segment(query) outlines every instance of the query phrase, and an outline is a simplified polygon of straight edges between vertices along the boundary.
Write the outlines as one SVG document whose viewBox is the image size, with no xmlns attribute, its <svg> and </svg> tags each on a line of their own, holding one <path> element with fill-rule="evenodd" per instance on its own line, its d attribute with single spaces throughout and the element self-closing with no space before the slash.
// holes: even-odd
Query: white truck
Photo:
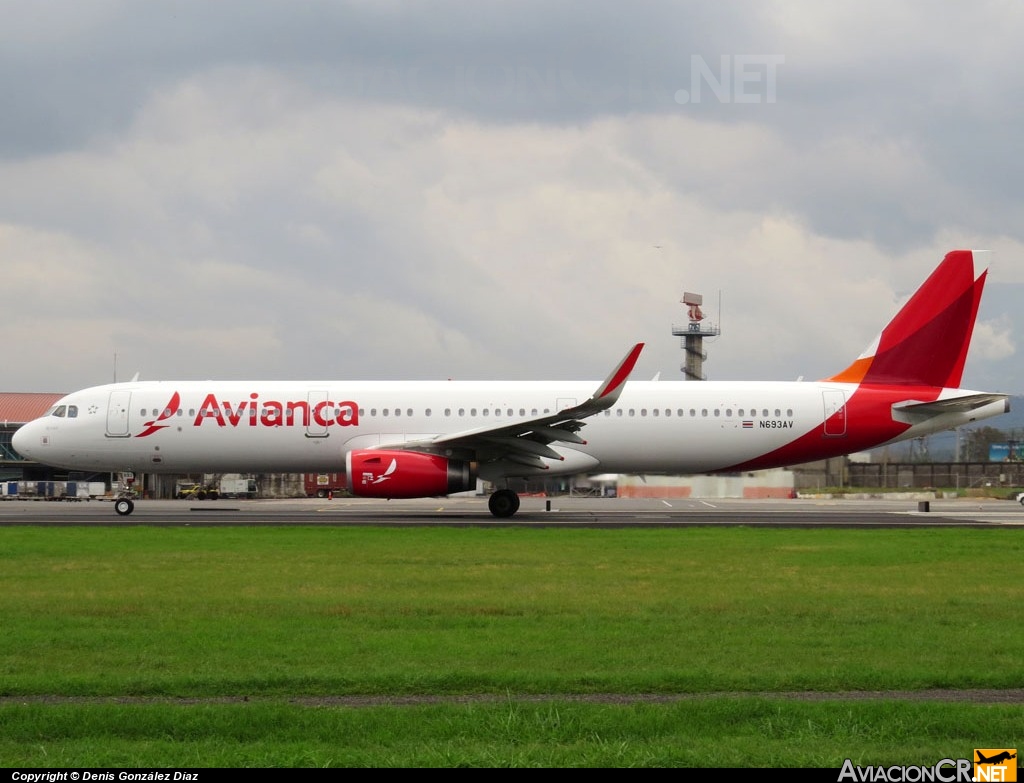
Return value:
<svg viewBox="0 0 1024 783">
<path fill-rule="evenodd" d="M 252 478 L 238 477 L 221 477 L 219 484 L 219 496 L 223 498 L 246 498 L 251 499 L 256 497 L 258 493 L 258 489 L 256 480 Z"/>
</svg>

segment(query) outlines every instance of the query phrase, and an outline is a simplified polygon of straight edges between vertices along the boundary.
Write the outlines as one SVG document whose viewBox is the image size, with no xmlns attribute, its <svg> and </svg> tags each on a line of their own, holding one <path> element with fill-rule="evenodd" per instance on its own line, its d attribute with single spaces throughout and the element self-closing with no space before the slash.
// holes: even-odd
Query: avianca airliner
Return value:
<svg viewBox="0 0 1024 783">
<path fill-rule="evenodd" d="M 504 485 L 510 477 L 581 473 L 684 474 L 744 471 L 790 465 L 854 452 L 955 427 L 1008 411 L 1008 395 L 961 390 L 959 386 L 986 276 L 981 253 L 957 249 L 945 259 L 860 357 L 839 373 L 816 382 L 641 382 L 628 380 L 644 344 L 633 346 L 603 382 L 218 382 L 132 382 L 93 387 L 66 396 L 42 417 L 18 429 L 12 441 L 19 454 L 46 464 L 79 471 L 133 471 L 155 473 L 238 472 L 339 472 L 343 465 L 351 494 L 362 497 L 403 498 L 442 496 L 475 488 L 478 477 L 498 485 L 488 503 L 494 517 L 511 517 L 519 507 L 519 497 Z M 134 501 L 122 497 L 114 503 L 117 514 L 131 514 Z"/>
</svg>

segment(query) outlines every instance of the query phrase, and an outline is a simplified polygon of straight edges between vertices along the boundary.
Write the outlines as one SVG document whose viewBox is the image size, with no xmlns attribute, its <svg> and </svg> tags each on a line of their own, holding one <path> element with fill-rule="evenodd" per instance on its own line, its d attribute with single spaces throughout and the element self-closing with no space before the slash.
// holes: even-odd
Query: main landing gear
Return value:
<svg viewBox="0 0 1024 783">
<path fill-rule="evenodd" d="M 488 503 L 489 509 L 493 516 L 499 518 L 507 518 L 513 516 L 518 510 L 520 506 L 520 500 L 518 495 L 514 491 L 507 489 L 499 489 L 490 496 Z"/>
<path fill-rule="evenodd" d="M 121 516 L 126 516 L 131 514 L 134 509 L 134 501 L 128 498 L 119 498 L 114 501 L 114 509 L 117 514 Z"/>
</svg>

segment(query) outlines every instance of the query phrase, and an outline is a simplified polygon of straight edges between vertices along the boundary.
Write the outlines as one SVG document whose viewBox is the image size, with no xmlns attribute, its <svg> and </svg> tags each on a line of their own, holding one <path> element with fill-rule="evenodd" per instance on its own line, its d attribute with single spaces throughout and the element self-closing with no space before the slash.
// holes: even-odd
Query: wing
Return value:
<svg viewBox="0 0 1024 783">
<path fill-rule="evenodd" d="M 587 442 L 578 433 L 586 425 L 583 420 L 614 406 L 644 347 L 644 343 L 637 343 L 626 355 L 598 388 L 593 395 L 581 404 L 551 414 L 494 427 L 485 427 L 437 436 L 430 439 L 381 444 L 379 449 L 414 451 L 432 453 L 470 452 L 473 459 L 482 462 L 508 460 L 534 469 L 548 469 L 542 458 L 561 461 L 565 458 L 549 446 L 555 443 L 583 445 Z"/>
</svg>

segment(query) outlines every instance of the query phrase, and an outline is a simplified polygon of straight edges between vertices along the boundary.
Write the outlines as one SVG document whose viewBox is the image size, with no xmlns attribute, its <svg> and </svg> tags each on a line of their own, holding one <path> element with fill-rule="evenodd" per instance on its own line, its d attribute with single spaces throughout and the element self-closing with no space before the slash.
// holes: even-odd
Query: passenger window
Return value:
<svg viewBox="0 0 1024 783">
<path fill-rule="evenodd" d="M 787 409 L 787 417 L 792 418 L 794 414 L 792 409 Z"/>
</svg>

